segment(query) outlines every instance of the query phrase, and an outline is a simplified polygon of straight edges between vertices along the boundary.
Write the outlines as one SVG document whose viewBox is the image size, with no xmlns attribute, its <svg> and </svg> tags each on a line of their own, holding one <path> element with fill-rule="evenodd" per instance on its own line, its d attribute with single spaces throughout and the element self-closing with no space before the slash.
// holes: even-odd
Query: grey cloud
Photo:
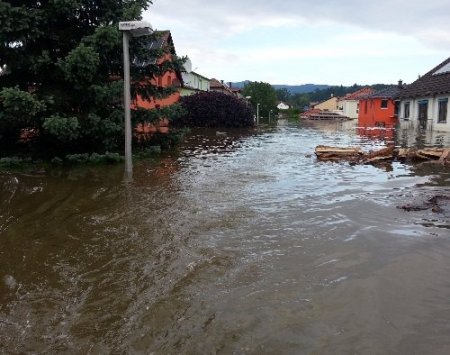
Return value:
<svg viewBox="0 0 450 355">
<path fill-rule="evenodd" d="M 250 26 L 263 23 L 275 18 L 301 22 L 306 21 L 310 23 L 333 22 L 365 28 L 394 32 L 400 34 L 413 36 L 431 46 L 436 46 L 436 38 L 433 33 L 446 33 L 450 36 L 450 2 L 446 0 L 382 0 L 376 1 L 340 0 L 286 0 L 282 1 L 276 0 L 249 0 L 245 1 L 239 0 L 212 1 L 202 0 L 184 0 L 175 5 L 171 2 L 160 0 L 155 0 L 155 6 L 160 14 L 166 14 L 169 21 L 171 17 L 184 19 L 186 25 L 214 36 L 223 36 L 234 30 L 236 26 Z M 443 44 L 448 46 L 448 42 Z"/>
</svg>

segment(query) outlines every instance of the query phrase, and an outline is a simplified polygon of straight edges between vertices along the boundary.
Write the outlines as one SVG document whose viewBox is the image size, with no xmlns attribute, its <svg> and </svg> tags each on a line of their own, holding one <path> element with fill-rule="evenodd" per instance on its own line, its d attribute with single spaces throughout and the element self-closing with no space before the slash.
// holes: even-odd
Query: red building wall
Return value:
<svg viewBox="0 0 450 355">
<path fill-rule="evenodd" d="M 148 109 L 153 109 L 157 107 L 163 107 L 171 105 L 179 101 L 180 97 L 180 93 L 178 91 L 165 98 L 159 99 L 143 100 L 139 95 L 134 103 L 132 108 L 138 107 Z M 174 85 L 174 83 L 177 79 L 176 73 L 172 71 L 173 72 L 167 72 L 162 76 L 151 80 L 151 83 L 159 87 L 166 88 Z M 167 60 L 171 61 L 172 59 L 171 54 L 166 54 L 158 60 L 157 64 L 160 64 Z"/>
<path fill-rule="evenodd" d="M 359 105 L 358 125 L 361 127 L 394 127 L 396 122 L 395 111 L 395 102 L 391 99 L 372 98 L 360 100 Z M 382 107 L 382 102 L 387 100 L 386 107 Z"/>
<path fill-rule="evenodd" d="M 149 100 L 145 100 L 138 95 L 136 99 L 132 104 L 132 109 L 137 107 L 145 109 L 152 109 L 169 106 L 178 102 L 180 98 L 180 94 L 178 91 L 164 98 L 153 98 Z M 167 133 L 169 123 L 167 119 L 163 119 L 156 125 L 147 124 L 143 125 L 139 124 L 135 129 L 137 133 L 150 133 L 158 131 L 162 133 Z M 159 87 L 165 88 L 173 86 L 178 80 L 176 72 L 170 71 L 161 76 L 151 80 L 152 84 Z M 170 53 L 166 54 L 157 61 L 158 65 L 168 60 L 172 61 L 172 57 Z"/>
</svg>

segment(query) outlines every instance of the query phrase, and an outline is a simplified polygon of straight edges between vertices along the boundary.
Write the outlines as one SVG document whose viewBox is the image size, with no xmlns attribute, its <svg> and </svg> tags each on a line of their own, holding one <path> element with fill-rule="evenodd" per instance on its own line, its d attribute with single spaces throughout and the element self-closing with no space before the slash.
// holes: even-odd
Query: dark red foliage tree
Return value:
<svg viewBox="0 0 450 355">
<path fill-rule="evenodd" d="M 178 126 L 195 127 L 232 127 L 236 128 L 245 127 L 252 127 L 254 124 L 254 112 L 251 106 L 245 101 L 237 97 L 217 92 L 203 92 L 191 96 L 183 97 L 181 103 L 184 108 L 185 112 L 184 116 L 174 121 L 174 124 Z"/>
</svg>

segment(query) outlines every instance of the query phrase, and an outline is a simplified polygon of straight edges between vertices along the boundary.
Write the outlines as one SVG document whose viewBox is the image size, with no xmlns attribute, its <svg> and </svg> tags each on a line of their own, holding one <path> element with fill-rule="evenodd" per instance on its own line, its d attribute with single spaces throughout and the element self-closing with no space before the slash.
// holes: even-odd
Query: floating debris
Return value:
<svg viewBox="0 0 450 355">
<path fill-rule="evenodd" d="M 319 145 L 315 148 L 315 153 L 318 159 L 324 161 L 349 161 L 353 163 L 366 164 L 375 164 L 379 162 L 398 160 L 403 161 L 407 160 L 412 161 L 429 161 L 439 163 L 443 165 L 450 164 L 450 148 L 425 148 L 421 149 L 411 148 L 401 148 L 387 147 L 376 151 L 372 151 L 365 153 L 358 147 L 349 147 L 345 148 L 341 147 L 335 147 Z"/>
</svg>

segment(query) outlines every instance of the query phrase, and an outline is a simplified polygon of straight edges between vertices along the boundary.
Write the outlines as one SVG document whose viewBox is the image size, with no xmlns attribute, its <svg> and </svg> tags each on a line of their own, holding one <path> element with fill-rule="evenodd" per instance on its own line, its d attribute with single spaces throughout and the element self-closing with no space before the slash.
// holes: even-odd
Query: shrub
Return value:
<svg viewBox="0 0 450 355">
<path fill-rule="evenodd" d="M 66 155 L 66 159 L 68 163 L 73 165 L 84 164 L 91 164 L 95 165 L 100 164 L 113 164 L 121 162 L 125 159 L 117 153 L 113 153 L 107 152 L 104 154 L 93 153 L 90 155 L 86 153 L 84 154 L 76 154 Z"/>
<path fill-rule="evenodd" d="M 46 132 L 63 143 L 72 141 L 78 138 L 80 133 L 80 126 L 77 117 L 61 117 L 57 115 L 45 118 L 43 125 L 42 125 Z"/>
<path fill-rule="evenodd" d="M 33 128 L 39 125 L 37 117 L 45 108 L 45 104 L 37 99 L 34 95 L 28 92 L 20 90 L 17 86 L 13 88 L 3 88 L 0 92 L 0 144 L 3 140 L 5 144 L 16 144 L 20 134 L 20 130 L 26 128 Z"/>
<path fill-rule="evenodd" d="M 23 166 L 25 162 L 24 160 L 18 157 L 5 157 L 0 159 L 0 168 L 19 168 Z"/>
<path fill-rule="evenodd" d="M 66 155 L 66 158 L 69 163 L 74 164 L 86 164 L 89 159 L 89 154 L 85 153 L 86 154 L 76 154 Z"/>
<path fill-rule="evenodd" d="M 173 123 L 178 126 L 193 127 L 250 127 L 254 125 L 254 113 L 252 108 L 245 102 L 236 97 L 218 92 L 203 92 L 191 96 L 183 97 L 181 103 L 185 110 L 185 114 Z"/>
<path fill-rule="evenodd" d="M 55 158 L 51 159 L 51 164 L 55 166 L 59 166 L 63 165 L 63 161 L 62 159 L 58 157 L 53 157 Z"/>
</svg>

